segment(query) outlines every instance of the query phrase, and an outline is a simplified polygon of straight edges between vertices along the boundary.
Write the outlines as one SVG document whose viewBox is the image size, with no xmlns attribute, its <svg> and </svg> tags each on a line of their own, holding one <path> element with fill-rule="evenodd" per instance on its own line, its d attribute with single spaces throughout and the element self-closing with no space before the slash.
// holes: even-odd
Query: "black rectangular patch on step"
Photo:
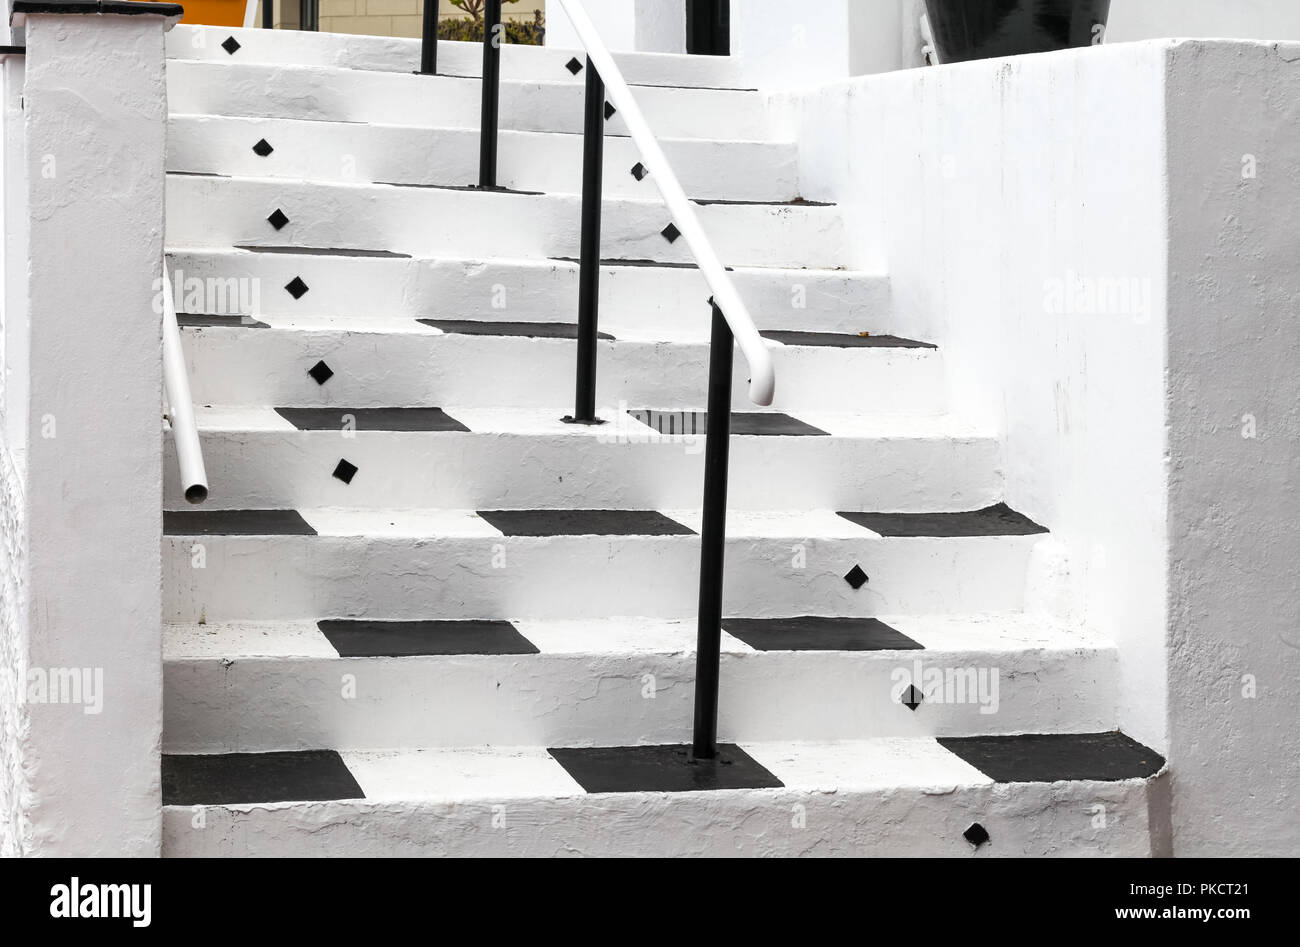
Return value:
<svg viewBox="0 0 1300 947">
<path fill-rule="evenodd" d="M 722 629 L 758 651 L 856 651 L 923 650 L 922 645 L 875 618 L 845 618 L 797 617 L 768 619 L 723 619 Z"/>
<path fill-rule="evenodd" d="M 351 417 L 354 430 L 374 432 L 447 432 L 470 433 L 467 427 L 438 408 L 275 408 L 278 414 L 301 431 L 339 431 L 345 429 L 345 417 Z"/>
<path fill-rule="evenodd" d="M 240 328 L 251 328 L 262 329 L 269 328 L 268 324 L 256 320 L 249 316 L 243 315 L 224 315 L 177 313 L 177 320 L 180 327 L 204 328 L 209 327 Z"/>
<path fill-rule="evenodd" d="M 326 750 L 208 755 L 162 755 L 162 803 L 171 806 L 266 804 L 284 802 L 307 802 L 364 799 L 364 793 L 337 752 Z"/>
<path fill-rule="evenodd" d="M 296 510 L 189 510 L 185 511 L 164 511 L 163 518 L 164 536 L 182 536 L 224 535 L 229 536 L 314 536 L 318 534 Z"/>
<path fill-rule="evenodd" d="M 476 336 L 492 336 L 576 340 L 578 327 L 572 324 L 560 323 L 490 322 L 467 320 L 440 320 L 423 318 L 416 320 L 421 324 L 438 329 L 448 334 Z M 600 340 L 615 341 L 614 336 L 598 331 L 597 336 Z"/>
<path fill-rule="evenodd" d="M 342 657 L 393 657 L 467 655 L 519 655 L 540 653 L 538 648 L 518 631 L 512 623 L 502 621 L 404 621 L 322 620 L 317 626 Z"/>
<path fill-rule="evenodd" d="M 827 437 L 828 433 L 788 415 L 779 413 L 745 413 L 732 413 L 730 434 L 741 436 L 808 436 Z M 700 411 L 665 411 L 649 409 L 636 409 L 627 411 L 630 416 L 664 436 L 707 434 L 707 413 Z"/>
<path fill-rule="evenodd" d="M 783 783 L 735 744 L 719 744 L 717 759 L 709 761 L 691 760 L 691 748 L 686 746 L 652 746 L 573 748 L 552 748 L 547 751 L 587 793 L 662 792 L 666 793 L 752 789 L 783 788 Z"/>
<path fill-rule="evenodd" d="M 597 536 L 696 536 L 693 530 L 656 511 L 596 510 L 510 510 L 506 511 L 478 511 L 478 515 L 507 537 Z"/>
<path fill-rule="evenodd" d="M 917 538 L 921 537 L 954 538 L 1033 535 L 1047 533 L 1047 529 L 1008 507 L 1004 502 L 978 511 L 951 513 L 888 513 L 838 512 L 840 517 L 889 538 Z"/>
<path fill-rule="evenodd" d="M 837 333 L 773 330 L 759 332 L 763 338 L 790 346 L 833 347 L 844 348 L 882 348 L 937 349 L 936 345 L 902 338 L 890 335 L 866 335 L 850 333 Z"/>
<path fill-rule="evenodd" d="M 1024 782 L 1039 783 L 1086 780 L 1113 781 L 1154 776 L 1164 766 L 1165 760 L 1156 752 L 1119 732 L 1092 734 L 1037 734 L 1002 736 L 938 738 L 939 744 L 998 783 Z"/>
<path fill-rule="evenodd" d="M 409 254 L 385 250 L 342 248 L 327 248 L 284 246 L 237 245 L 235 249 L 256 253 L 357 258 L 398 259 L 412 259 Z"/>
</svg>

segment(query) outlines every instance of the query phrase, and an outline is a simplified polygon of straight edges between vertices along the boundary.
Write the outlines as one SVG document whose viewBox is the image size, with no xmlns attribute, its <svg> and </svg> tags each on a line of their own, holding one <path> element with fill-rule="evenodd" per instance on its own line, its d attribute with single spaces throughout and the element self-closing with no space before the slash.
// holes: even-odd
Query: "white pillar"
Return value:
<svg viewBox="0 0 1300 947">
<path fill-rule="evenodd" d="M 26 827 L 20 847 L 31 853 L 67 856 L 153 856 L 160 852 L 161 630 L 161 318 L 153 304 L 163 256 L 165 130 L 167 113 L 163 34 L 180 11 L 175 5 L 102 2 L 114 15 L 57 13 L 58 3 L 15 3 L 25 22 L 27 52 L 24 94 L 25 172 L 29 222 L 26 297 L 30 329 L 27 358 L 30 373 L 25 488 L 26 549 L 19 552 L 26 593 L 27 730 L 21 746 Z"/>
</svg>

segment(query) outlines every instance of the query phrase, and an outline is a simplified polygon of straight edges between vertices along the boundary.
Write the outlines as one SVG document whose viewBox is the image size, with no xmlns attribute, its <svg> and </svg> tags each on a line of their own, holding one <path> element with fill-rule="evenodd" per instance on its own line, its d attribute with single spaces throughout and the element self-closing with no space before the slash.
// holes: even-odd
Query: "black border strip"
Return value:
<svg viewBox="0 0 1300 947">
<path fill-rule="evenodd" d="M 10 20 L 11 24 L 16 17 L 34 14 L 79 15 L 153 15 L 180 18 L 184 12 L 182 4 L 161 2 L 131 2 L 127 0 L 12 0 Z"/>
</svg>

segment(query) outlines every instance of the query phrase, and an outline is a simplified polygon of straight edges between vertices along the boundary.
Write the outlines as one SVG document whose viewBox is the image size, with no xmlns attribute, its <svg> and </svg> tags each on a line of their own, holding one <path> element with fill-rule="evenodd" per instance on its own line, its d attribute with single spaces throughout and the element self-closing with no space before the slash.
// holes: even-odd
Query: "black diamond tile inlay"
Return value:
<svg viewBox="0 0 1300 947">
<path fill-rule="evenodd" d="M 660 234 L 671 244 L 675 242 L 681 235 L 681 233 L 674 223 L 669 223 Z"/>
<path fill-rule="evenodd" d="M 731 744 L 719 744 L 717 759 L 696 761 L 691 759 L 690 748 L 682 746 L 652 746 L 573 748 L 552 748 L 547 751 L 587 793 L 720 791 L 724 790 L 783 788 L 783 783 L 739 747 Z"/>
<path fill-rule="evenodd" d="M 581 61 L 574 57 L 566 63 L 566 69 L 572 74 L 576 76 L 584 67 Z"/>
<path fill-rule="evenodd" d="M 293 280 L 284 287 L 292 295 L 295 300 L 299 299 L 310 289 L 300 277 L 295 276 Z"/>
<path fill-rule="evenodd" d="M 260 804 L 365 799 L 364 793 L 336 751 L 309 751 L 208 755 L 162 755 L 162 804 L 171 806 Z"/>
<path fill-rule="evenodd" d="M 225 40 L 221 44 L 222 47 L 228 54 L 233 55 L 241 46 L 232 35 Z"/>
<path fill-rule="evenodd" d="M 345 459 L 341 459 L 338 463 L 332 475 L 335 478 L 348 485 L 352 482 L 359 468 Z"/>
<path fill-rule="evenodd" d="M 438 408 L 331 408 L 276 408 L 277 413 L 301 431 L 342 431 L 349 422 L 353 430 L 376 432 L 446 432 L 469 433 L 468 428 Z"/>
<path fill-rule="evenodd" d="M 920 706 L 924 699 L 922 691 L 912 683 L 900 697 L 900 702 L 914 712 Z"/>
<path fill-rule="evenodd" d="M 445 333 L 463 335 L 566 339 L 577 339 L 577 325 L 560 323 L 488 322 L 469 320 L 453 320 L 419 319 L 418 323 L 439 329 Z M 614 336 L 598 331 L 597 338 L 608 341 L 614 341 Z"/>
<path fill-rule="evenodd" d="M 164 535 L 185 536 L 222 535 L 227 536 L 316 536 L 316 532 L 296 510 L 206 510 L 202 511 L 165 511 L 163 515 Z"/>
<path fill-rule="evenodd" d="M 511 510 L 507 511 L 479 511 L 478 515 L 506 536 L 517 537 L 583 536 L 695 536 L 694 531 L 656 511 L 542 510 Z"/>
<path fill-rule="evenodd" d="M 179 313 L 177 317 L 179 327 L 205 328 L 210 327 L 241 328 L 250 328 L 261 329 L 270 328 L 267 324 L 256 320 L 249 316 L 241 315 L 193 314 Z"/>
<path fill-rule="evenodd" d="M 606 120 L 610 119 L 616 114 L 617 110 L 611 103 L 607 101 L 604 107 L 604 116 Z"/>
<path fill-rule="evenodd" d="M 342 657 L 397 657 L 443 655 L 518 655 L 539 653 L 539 649 L 507 621 L 404 621 L 327 620 L 318 622 L 318 627 Z"/>
<path fill-rule="evenodd" d="M 879 335 L 773 330 L 760 332 L 761 337 L 790 346 L 805 346 L 851 348 L 886 348 L 937 349 L 935 345 L 901 338 L 890 335 Z"/>
<path fill-rule="evenodd" d="M 884 537 L 897 538 L 935 537 L 940 538 L 961 538 L 991 536 L 1017 536 L 1047 533 L 1048 530 L 1011 509 L 1004 502 L 979 511 L 956 513 L 926 513 L 922 514 L 839 512 L 839 516 L 875 532 Z"/>
<path fill-rule="evenodd" d="M 274 149 L 265 139 L 261 139 L 251 148 L 257 156 L 265 157 L 272 153 Z"/>
<path fill-rule="evenodd" d="M 990 836 L 986 829 L 979 823 L 973 823 L 970 827 L 963 832 L 963 838 L 977 848 L 978 848 L 990 841 Z"/>
<path fill-rule="evenodd" d="M 851 585 L 854 590 L 858 590 L 869 581 L 869 577 L 860 566 L 855 564 L 851 570 L 844 576 L 846 582 Z"/>
<path fill-rule="evenodd" d="M 643 180 L 648 176 L 649 172 L 642 162 L 638 162 L 631 170 L 631 174 L 638 182 Z"/>
<path fill-rule="evenodd" d="M 277 208 L 267 219 L 274 229 L 278 231 L 290 222 L 289 219 L 282 210 Z"/>
<path fill-rule="evenodd" d="M 731 416 L 730 431 L 732 435 L 747 436 L 829 436 L 827 433 L 783 413 L 767 412 L 763 413 L 735 413 Z M 627 411 L 629 415 L 662 435 L 687 435 L 707 433 L 707 414 L 703 412 L 686 411 L 682 412 L 662 411 L 650 409 L 635 409 Z"/>
<path fill-rule="evenodd" d="M 322 359 L 308 370 L 308 374 L 320 385 L 324 385 L 335 373 Z"/>
<path fill-rule="evenodd" d="M 769 619 L 723 619 L 722 629 L 758 651 L 856 651 L 921 650 L 924 646 L 875 618 L 844 618 L 798 617 Z"/>
<path fill-rule="evenodd" d="M 1164 766 L 1165 760 L 1156 752 L 1119 732 L 1089 734 L 1034 734 L 1005 736 L 938 738 L 939 744 L 997 782 L 1050 782 L 1080 780 L 1113 781 L 1154 776 Z"/>
</svg>

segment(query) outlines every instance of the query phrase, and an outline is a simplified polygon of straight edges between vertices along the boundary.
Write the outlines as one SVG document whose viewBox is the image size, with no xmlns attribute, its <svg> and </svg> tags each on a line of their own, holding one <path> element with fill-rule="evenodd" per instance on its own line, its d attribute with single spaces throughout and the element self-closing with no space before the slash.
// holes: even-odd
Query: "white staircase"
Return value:
<svg viewBox="0 0 1300 947">
<path fill-rule="evenodd" d="M 478 135 L 477 49 L 444 43 L 438 78 L 413 75 L 419 47 L 414 41 L 180 26 L 171 32 L 168 245 L 212 495 L 197 511 L 168 484 L 165 555 L 165 848 L 167 855 L 948 854 L 1150 855 L 1147 803 L 1163 761 L 1116 731 L 1116 650 L 1052 603 L 1065 553 L 1043 528 L 1004 508 L 1000 435 L 963 417 L 946 387 L 942 341 L 893 339 L 886 275 L 850 271 L 840 208 L 802 202 L 795 143 L 777 138 L 762 94 L 741 90 L 729 60 L 628 54 L 619 61 L 774 354 L 779 387 L 771 410 L 748 409 L 738 362 L 731 460 L 720 731 L 744 788 L 636 786 L 657 747 L 690 742 L 703 457 L 702 414 L 708 366 L 709 293 L 650 184 L 630 173 L 639 158 L 625 137 L 607 141 L 599 391 L 603 428 L 562 424 L 572 405 L 583 101 L 567 52 L 509 47 L 503 55 L 501 193 L 473 191 Z M 647 747 L 609 760 L 590 748 Z"/>
</svg>

